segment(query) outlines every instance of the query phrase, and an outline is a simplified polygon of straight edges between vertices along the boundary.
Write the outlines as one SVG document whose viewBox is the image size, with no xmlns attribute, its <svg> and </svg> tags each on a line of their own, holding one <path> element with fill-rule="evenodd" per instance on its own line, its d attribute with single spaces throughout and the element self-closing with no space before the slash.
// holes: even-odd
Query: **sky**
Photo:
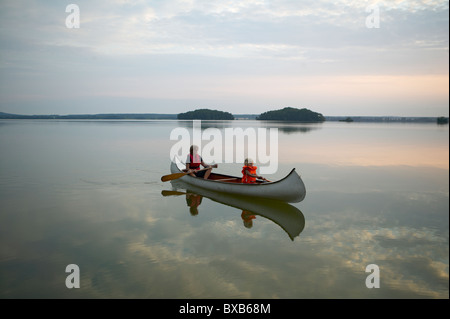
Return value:
<svg viewBox="0 0 450 319">
<path fill-rule="evenodd" d="M 23 114 L 171 113 L 178 113 L 201 108 L 209 108 L 237 114 L 256 114 L 285 107 L 307 108 L 327 116 L 449 116 L 449 1 L 427 0 L 332 0 L 249 0 L 245 1 L 213 0 L 90 0 L 0 0 L 0 112 Z M 69 4 L 76 4 L 79 14 L 79 28 L 74 27 L 76 11 L 67 9 Z"/>
</svg>

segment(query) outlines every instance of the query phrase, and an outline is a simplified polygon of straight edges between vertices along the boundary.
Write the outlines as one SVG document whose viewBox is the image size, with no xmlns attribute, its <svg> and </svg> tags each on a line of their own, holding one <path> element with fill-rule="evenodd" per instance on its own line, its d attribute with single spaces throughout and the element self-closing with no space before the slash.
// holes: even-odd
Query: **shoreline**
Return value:
<svg viewBox="0 0 450 319">
<path fill-rule="evenodd" d="M 0 119 L 26 119 L 53 120 L 177 120 L 177 114 L 140 113 L 122 113 L 100 114 L 82 114 L 60 115 L 27 115 L 13 114 L 0 112 Z M 448 117 L 437 116 L 435 117 L 418 117 L 396 116 L 325 116 L 325 121 L 332 122 L 345 122 L 349 123 L 368 122 L 383 122 L 406 123 L 437 123 L 438 119 L 441 118 L 447 119 L 447 123 L 441 123 L 444 124 L 448 124 Z M 232 114 L 236 118 L 232 121 L 248 120 L 263 121 L 265 120 L 256 120 L 257 114 L 246 114 L 242 115 L 238 114 Z M 295 122 L 298 123 L 308 123 L 306 122 Z M 284 121 L 287 123 L 292 123 L 288 121 Z M 351 118 L 351 121 L 346 120 Z"/>
</svg>

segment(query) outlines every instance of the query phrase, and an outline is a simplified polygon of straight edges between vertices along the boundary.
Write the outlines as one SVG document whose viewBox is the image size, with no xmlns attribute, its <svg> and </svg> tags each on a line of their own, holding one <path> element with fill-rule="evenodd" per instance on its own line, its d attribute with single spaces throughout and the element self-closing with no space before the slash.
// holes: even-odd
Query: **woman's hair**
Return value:
<svg viewBox="0 0 450 319">
<path fill-rule="evenodd" d="M 198 151 L 198 146 L 194 145 L 191 145 L 190 148 L 190 154 L 193 154 L 194 149 L 197 149 Z"/>
<path fill-rule="evenodd" d="M 245 166 L 248 166 L 249 163 L 253 163 L 253 160 L 249 158 L 246 158 L 244 162 Z"/>
</svg>

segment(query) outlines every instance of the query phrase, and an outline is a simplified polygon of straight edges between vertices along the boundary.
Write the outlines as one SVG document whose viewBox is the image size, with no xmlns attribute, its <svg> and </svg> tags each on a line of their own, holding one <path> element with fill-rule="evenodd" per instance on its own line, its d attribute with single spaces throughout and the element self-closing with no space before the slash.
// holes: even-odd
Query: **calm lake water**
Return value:
<svg viewBox="0 0 450 319">
<path fill-rule="evenodd" d="M 192 128 L 192 122 L 166 121 L 56 121 L 13 120 L 0 122 L 0 298 L 449 298 L 449 125 L 420 124 L 348 123 L 332 122 L 314 125 L 265 123 L 255 121 L 203 122 L 204 128 L 278 127 L 278 172 L 265 176 L 272 180 L 282 179 L 294 166 L 306 185 L 307 196 L 301 203 L 287 204 L 262 203 L 262 209 L 249 217 L 241 203 L 188 192 L 182 183 L 160 182 L 161 175 L 169 174 L 169 151 L 176 141 L 170 140 L 170 133 L 177 127 Z M 68 289 L 65 284 L 68 264 L 77 264 L 80 270 L 80 289 Z M 364 271 L 371 263 L 379 267 L 380 288 L 366 288 L 366 278 L 372 273 Z M 240 175 L 241 163 L 223 164 L 215 171 L 235 175 Z"/>
</svg>

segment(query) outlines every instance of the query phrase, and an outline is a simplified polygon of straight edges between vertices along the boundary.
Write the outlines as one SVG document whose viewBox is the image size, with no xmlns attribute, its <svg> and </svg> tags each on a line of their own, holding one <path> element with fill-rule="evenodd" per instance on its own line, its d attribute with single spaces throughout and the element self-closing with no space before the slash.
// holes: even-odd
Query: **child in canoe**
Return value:
<svg viewBox="0 0 450 319">
<path fill-rule="evenodd" d="M 253 160 L 248 158 L 246 159 L 245 160 L 244 165 L 242 171 L 243 176 L 242 179 L 242 183 L 256 183 L 256 178 L 261 179 L 267 181 L 264 177 L 257 175 L 256 171 L 258 167 L 253 165 Z"/>
</svg>

